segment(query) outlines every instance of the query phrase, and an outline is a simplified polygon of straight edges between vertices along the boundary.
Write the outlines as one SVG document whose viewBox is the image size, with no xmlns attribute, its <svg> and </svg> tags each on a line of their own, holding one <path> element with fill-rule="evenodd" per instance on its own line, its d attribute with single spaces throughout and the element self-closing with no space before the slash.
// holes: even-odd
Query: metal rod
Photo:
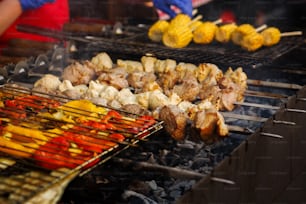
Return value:
<svg viewBox="0 0 306 204">
<path fill-rule="evenodd" d="M 253 103 L 243 102 L 235 102 L 234 104 L 239 105 L 246 106 L 255 107 L 268 109 L 277 110 L 281 107 L 268 105 L 262 104 Z"/>
<path fill-rule="evenodd" d="M 285 121 L 273 120 L 273 123 L 280 124 L 288 125 L 292 125 L 293 126 L 297 124 L 295 122 Z"/>
<path fill-rule="evenodd" d="M 306 98 L 297 98 L 297 100 L 302 101 L 306 101 Z"/>
<path fill-rule="evenodd" d="M 286 69 L 285 69 L 280 70 L 285 73 L 297 74 L 302 75 L 306 75 L 306 71 L 292 68 L 288 68 Z"/>
<path fill-rule="evenodd" d="M 291 112 L 302 113 L 306 113 L 306 110 L 296 109 L 289 108 L 285 109 L 287 112 Z"/>
<path fill-rule="evenodd" d="M 19 31 L 34 34 L 45 36 L 61 40 L 72 40 L 82 42 L 88 42 L 86 43 L 92 42 L 91 40 L 80 37 L 71 36 L 70 34 L 62 31 L 58 31 L 50 29 L 27 25 L 17 25 L 16 29 Z"/>
<path fill-rule="evenodd" d="M 266 136 L 276 138 L 283 139 L 284 137 L 280 135 L 276 134 L 262 132 L 259 134 L 262 136 Z"/>
<path fill-rule="evenodd" d="M 271 98 L 275 99 L 273 98 L 279 99 L 288 98 L 288 96 L 287 95 L 279 94 L 272 93 L 266 92 L 262 92 L 250 90 L 246 90 L 244 95 L 247 96 L 253 96 L 267 98 Z"/>
<path fill-rule="evenodd" d="M 278 88 L 297 89 L 301 89 L 302 87 L 302 86 L 297 84 L 293 84 L 278 82 L 274 82 L 266 81 L 256 80 L 248 79 L 247 82 L 248 85 L 263 86 L 273 87 Z"/>
<path fill-rule="evenodd" d="M 203 178 L 206 175 L 197 172 L 183 169 L 174 167 L 164 166 L 158 164 L 154 164 L 146 162 L 142 162 L 134 161 L 129 159 L 114 157 L 112 160 L 120 164 L 131 165 L 134 170 L 143 170 L 158 171 L 167 173 L 171 176 L 177 178 L 190 179 L 194 179 L 198 180 Z"/>
<path fill-rule="evenodd" d="M 213 181 L 214 181 L 226 184 L 235 185 L 235 182 L 230 180 L 216 177 L 213 177 L 209 178 Z"/>
<path fill-rule="evenodd" d="M 233 118 L 237 119 L 246 120 L 258 122 L 263 122 L 267 121 L 268 118 L 266 118 L 255 116 L 244 115 L 236 114 L 228 112 L 220 112 L 223 116 L 229 118 Z"/>
<path fill-rule="evenodd" d="M 239 126 L 228 125 L 228 127 L 229 131 L 233 132 L 237 132 L 246 134 L 250 134 L 254 132 L 254 131 L 248 128 L 244 128 Z"/>
</svg>

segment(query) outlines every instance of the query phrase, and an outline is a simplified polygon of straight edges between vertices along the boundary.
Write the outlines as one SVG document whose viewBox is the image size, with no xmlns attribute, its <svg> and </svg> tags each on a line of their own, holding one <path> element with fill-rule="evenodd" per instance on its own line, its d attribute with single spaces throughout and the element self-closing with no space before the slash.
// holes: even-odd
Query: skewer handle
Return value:
<svg viewBox="0 0 306 204">
<path fill-rule="evenodd" d="M 194 16 L 199 12 L 197 11 L 199 10 L 195 9 L 193 10 L 192 11 L 192 16 Z"/>
<path fill-rule="evenodd" d="M 220 18 L 214 21 L 212 22 L 217 25 L 222 23 L 224 21 Z"/>
<path fill-rule="evenodd" d="M 194 18 L 192 20 L 190 23 L 190 24 L 203 18 L 203 16 L 201 15 L 199 15 Z"/>
<path fill-rule="evenodd" d="M 281 37 L 294 36 L 298 36 L 303 34 L 302 31 L 294 31 L 290 32 L 287 32 L 281 33 Z"/>
<path fill-rule="evenodd" d="M 256 32 L 258 32 L 262 31 L 268 27 L 266 26 L 268 25 L 264 24 L 262 25 L 254 30 L 256 30 Z"/>
</svg>

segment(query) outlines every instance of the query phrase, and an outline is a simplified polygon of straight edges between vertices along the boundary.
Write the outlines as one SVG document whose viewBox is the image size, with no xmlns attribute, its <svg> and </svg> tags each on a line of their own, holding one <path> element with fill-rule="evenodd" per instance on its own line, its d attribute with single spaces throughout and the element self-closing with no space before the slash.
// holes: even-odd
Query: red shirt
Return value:
<svg viewBox="0 0 306 204">
<path fill-rule="evenodd" d="M 53 3 L 48 3 L 38 9 L 25 11 L 5 32 L 1 37 L 0 35 L 0 41 L 6 42 L 10 39 L 15 38 L 19 38 L 32 40 L 45 41 L 57 41 L 54 39 L 50 38 L 33 34 L 22 32 L 16 31 L 16 25 L 21 24 L 36 26 L 50 29 L 61 30 L 64 24 L 69 21 L 69 11 L 68 0 L 57 0 Z"/>
</svg>

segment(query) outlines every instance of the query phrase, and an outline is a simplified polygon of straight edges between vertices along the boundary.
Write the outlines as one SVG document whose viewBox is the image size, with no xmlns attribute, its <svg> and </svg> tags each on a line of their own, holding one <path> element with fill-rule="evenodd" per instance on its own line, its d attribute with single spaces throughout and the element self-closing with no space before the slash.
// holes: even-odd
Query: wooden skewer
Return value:
<svg viewBox="0 0 306 204">
<path fill-rule="evenodd" d="M 192 24 L 194 22 L 199 20 L 203 18 L 203 16 L 201 15 L 199 15 L 197 16 L 191 20 L 191 21 L 188 25 Z"/>
<path fill-rule="evenodd" d="M 224 21 L 220 18 L 214 21 L 212 22 L 217 25 L 222 23 Z"/>
<path fill-rule="evenodd" d="M 259 32 L 262 31 L 268 27 L 266 26 L 268 25 L 264 24 L 260 26 L 255 29 L 257 31 L 255 32 Z"/>
<path fill-rule="evenodd" d="M 199 12 L 197 11 L 199 10 L 195 9 L 193 10 L 192 11 L 192 16 L 194 16 Z"/>
<path fill-rule="evenodd" d="M 189 26 L 190 26 L 190 29 L 192 31 L 193 31 L 197 28 L 195 26 L 191 26 L 189 25 L 191 25 L 195 22 L 202 19 L 204 17 L 201 15 L 196 16 L 193 20 L 192 18 L 191 22 L 189 22 L 187 26 Z"/>
<path fill-rule="evenodd" d="M 294 36 L 298 36 L 303 34 L 303 32 L 301 31 L 290 31 L 292 32 L 287 32 L 281 33 L 281 37 Z"/>
</svg>

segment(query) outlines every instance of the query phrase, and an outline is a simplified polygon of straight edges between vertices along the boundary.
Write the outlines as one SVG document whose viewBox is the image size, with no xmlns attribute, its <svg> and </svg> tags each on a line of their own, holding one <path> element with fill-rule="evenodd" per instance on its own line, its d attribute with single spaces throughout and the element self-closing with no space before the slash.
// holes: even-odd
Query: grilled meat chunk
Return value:
<svg viewBox="0 0 306 204">
<path fill-rule="evenodd" d="M 170 70 L 170 71 L 163 73 L 165 74 L 160 75 L 160 76 L 157 81 L 162 88 L 163 90 L 167 91 L 171 89 L 176 85 L 174 84 L 177 84 L 179 80 L 179 74 L 178 72 L 174 70 Z"/>
<path fill-rule="evenodd" d="M 187 74 L 184 78 L 182 84 L 176 85 L 173 88 L 173 92 L 177 94 L 182 100 L 193 101 L 196 99 L 199 93 L 200 87 L 200 85 L 197 80 L 195 76 L 191 74 Z"/>
<path fill-rule="evenodd" d="M 156 81 L 156 77 L 154 73 L 152 72 L 144 72 L 138 71 L 136 72 L 130 73 L 127 77 L 128 84 L 136 90 L 136 92 L 141 92 L 148 91 L 147 89 L 146 91 L 147 84 L 151 83 Z"/>
<path fill-rule="evenodd" d="M 41 87 L 49 91 L 53 91 L 57 90 L 59 86 L 61 83 L 60 78 L 56 76 L 51 74 L 46 74 L 45 76 L 35 82 L 34 87 L 34 88 Z"/>
<path fill-rule="evenodd" d="M 128 82 L 126 79 L 126 78 L 128 74 L 125 69 L 121 68 L 116 68 L 112 69 L 110 71 L 101 73 L 97 80 L 101 83 L 103 84 L 110 85 L 120 90 L 129 86 Z"/>
<path fill-rule="evenodd" d="M 181 140 L 185 139 L 186 134 L 185 132 L 188 120 L 188 116 L 180 109 L 177 106 L 173 105 L 168 105 L 162 107 L 159 113 L 159 119 L 164 121 L 165 123 L 165 128 L 168 133 L 175 139 L 177 140 Z"/>
<path fill-rule="evenodd" d="M 65 68 L 62 75 L 63 80 L 69 80 L 74 85 L 87 84 L 92 80 L 94 79 L 95 75 L 95 71 L 87 65 L 86 64 L 82 64 L 78 62 L 75 62 Z"/>
<path fill-rule="evenodd" d="M 224 122 L 223 116 L 221 114 L 216 111 L 209 111 L 201 110 L 203 111 L 198 111 L 195 116 L 193 123 L 193 126 L 195 129 L 199 134 L 200 138 L 204 141 L 211 141 L 215 139 L 213 138 L 219 135 L 220 136 L 226 136 L 228 133 L 228 129 Z"/>
<path fill-rule="evenodd" d="M 100 73 L 99 72 L 111 69 L 113 66 L 113 62 L 109 55 L 107 53 L 103 52 L 101 53 L 100 53 L 95 56 L 91 59 L 91 63 L 95 65 L 96 69 L 95 68 L 96 73 Z"/>
</svg>

